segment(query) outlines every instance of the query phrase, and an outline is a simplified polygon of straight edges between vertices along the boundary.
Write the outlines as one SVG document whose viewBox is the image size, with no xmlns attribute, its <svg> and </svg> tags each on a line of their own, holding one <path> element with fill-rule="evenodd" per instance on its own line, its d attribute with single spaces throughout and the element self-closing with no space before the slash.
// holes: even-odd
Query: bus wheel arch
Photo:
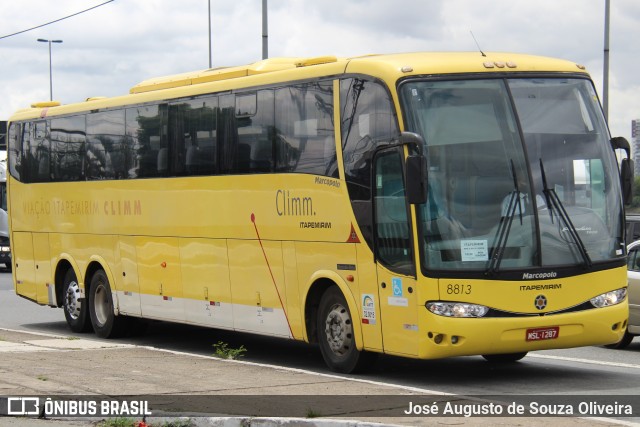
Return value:
<svg viewBox="0 0 640 427">
<path fill-rule="evenodd" d="M 306 338 L 309 343 L 318 343 L 318 332 L 316 323 L 319 304 L 324 293 L 328 291 L 331 287 L 337 287 L 340 291 L 345 299 L 351 313 L 355 313 L 357 318 L 359 312 L 355 301 L 348 286 L 342 282 L 340 276 L 332 277 L 330 272 L 325 272 L 328 274 L 320 276 L 318 273 L 312 279 L 305 298 L 304 311 L 304 323 Z M 354 322 L 354 330 L 357 348 L 361 350 L 363 346 L 361 326 L 358 322 Z"/>
<path fill-rule="evenodd" d="M 331 370 L 342 373 L 349 373 L 363 370 L 369 366 L 372 359 L 372 354 L 362 350 L 361 328 L 358 321 L 359 313 L 350 293 L 344 292 L 338 284 L 328 279 L 324 279 L 315 282 L 310 288 L 305 306 L 305 320 L 309 341 L 318 343 L 323 358 Z"/>
</svg>

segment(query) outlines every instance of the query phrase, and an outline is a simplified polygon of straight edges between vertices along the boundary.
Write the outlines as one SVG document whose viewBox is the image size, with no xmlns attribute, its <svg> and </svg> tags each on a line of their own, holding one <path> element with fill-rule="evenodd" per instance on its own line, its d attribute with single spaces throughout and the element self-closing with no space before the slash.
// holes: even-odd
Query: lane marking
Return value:
<svg viewBox="0 0 640 427">
<path fill-rule="evenodd" d="M 543 359 L 559 360 L 563 361 L 576 362 L 588 364 L 600 365 L 604 366 L 626 368 L 636 369 L 640 369 L 640 365 L 617 362 L 610 362 L 578 358 L 562 356 L 543 355 L 535 354 L 528 354 L 527 357 Z"/>
</svg>

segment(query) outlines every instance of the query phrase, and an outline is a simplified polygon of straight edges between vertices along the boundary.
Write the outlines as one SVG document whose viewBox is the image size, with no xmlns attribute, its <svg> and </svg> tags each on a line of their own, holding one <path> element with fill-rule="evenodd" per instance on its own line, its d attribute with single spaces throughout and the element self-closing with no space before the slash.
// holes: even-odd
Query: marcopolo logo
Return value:
<svg viewBox="0 0 640 427">
<path fill-rule="evenodd" d="M 557 272 L 553 271 L 548 271 L 550 272 L 528 273 L 523 273 L 522 279 L 525 280 L 532 280 L 549 279 L 557 277 Z"/>
</svg>

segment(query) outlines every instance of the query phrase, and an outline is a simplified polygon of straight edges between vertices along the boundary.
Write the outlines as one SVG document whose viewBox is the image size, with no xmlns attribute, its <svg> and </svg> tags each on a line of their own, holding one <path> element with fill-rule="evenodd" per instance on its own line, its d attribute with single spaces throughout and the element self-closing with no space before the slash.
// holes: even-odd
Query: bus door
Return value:
<svg viewBox="0 0 640 427">
<path fill-rule="evenodd" d="M 418 322 L 417 293 L 409 211 L 405 195 L 405 187 L 403 173 L 403 157 L 400 147 L 379 152 L 374 159 L 375 165 L 373 210 L 374 214 L 374 239 L 380 308 L 384 353 L 418 355 Z"/>
</svg>

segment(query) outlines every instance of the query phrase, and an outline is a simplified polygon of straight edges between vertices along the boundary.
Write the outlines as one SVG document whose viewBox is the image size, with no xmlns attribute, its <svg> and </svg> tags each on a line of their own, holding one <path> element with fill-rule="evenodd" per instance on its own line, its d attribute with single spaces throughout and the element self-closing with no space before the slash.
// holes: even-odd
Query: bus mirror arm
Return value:
<svg viewBox="0 0 640 427">
<path fill-rule="evenodd" d="M 615 137 L 610 140 L 613 150 L 620 149 L 625 150 L 626 158 L 621 160 L 620 167 L 620 176 L 623 198 L 625 205 L 630 205 L 633 199 L 634 164 L 630 151 L 630 143 L 623 137 Z"/>
<path fill-rule="evenodd" d="M 416 133 L 404 131 L 405 132 L 401 132 L 400 139 L 400 143 L 403 145 L 408 145 L 415 149 L 419 154 L 423 154 L 423 147 L 426 147 L 426 143 L 422 136 Z"/>
<path fill-rule="evenodd" d="M 613 149 L 621 149 L 625 151 L 627 158 L 630 158 L 630 145 L 626 138 L 622 137 L 613 137 L 610 142 L 611 144 Z"/>
</svg>

